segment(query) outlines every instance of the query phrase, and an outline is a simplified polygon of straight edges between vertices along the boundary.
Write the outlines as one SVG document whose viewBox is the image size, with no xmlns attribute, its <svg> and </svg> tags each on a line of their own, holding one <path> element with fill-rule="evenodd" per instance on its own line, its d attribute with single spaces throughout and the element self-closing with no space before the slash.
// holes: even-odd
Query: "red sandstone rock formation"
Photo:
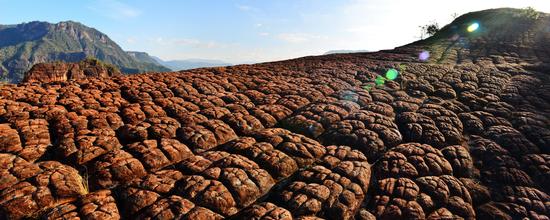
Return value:
<svg viewBox="0 0 550 220">
<path fill-rule="evenodd" d="M 100 61 L 93 59 L 87 59 L 77 63 L 54 62 L 50 63 L 40 63 L 35 65 L 26 73 L 22 82 L 39 82 L 44 83 L 51 82 L 55 82 L 79 79 L 90 77 L 95 77 L 102 78 L 107 77 L 120 76 L 121 72 L 115 67 L 100 62 Z"/>
<path fill-rule="evenodd" d="M 548 219 L 550 215 L 550 95 L 550 78 L 546 69 L 537 63 L 550 63 L 549 33 L 533 30 L 511 42 L 498 46 L 486 43 L 472 44 L 469 48 L 453 47 L 460 56 L 443 58 L 445 64 L 416 62 L 416 57 L 423 45 L 411 45 L 391 51 L 362 54 L 344 54 L 303 58 L 279 62 L 167 73 L 156 73 L 105 78 L 87 77 L 53 83 L 32 83 L 2 86 L 0 92 L 0 219 L 44 218 L 49 219 L 403 219 Z M 362 87 L 389 68 L 397 68 L 401 63 L 408 67 L 396 80 L 378 88 L 366 90 Z M 433 55 L 443 48 L 435 44 Z M 532 33 L 538 41 L 529 41 Z"/>
</svg>

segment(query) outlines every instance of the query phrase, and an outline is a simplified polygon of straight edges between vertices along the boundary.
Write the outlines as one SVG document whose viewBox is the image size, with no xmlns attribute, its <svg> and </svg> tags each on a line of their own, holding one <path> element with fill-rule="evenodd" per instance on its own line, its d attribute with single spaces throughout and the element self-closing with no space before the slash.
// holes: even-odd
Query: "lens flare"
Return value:
<svg viewBox="0 0 550 220">
<path fill-rule="evenodd" d="M 396 79 L 398 75 L 398 71 L 392 68 L 393 69 L 389 69 L 386 73 L 385 75 L 388 80 L 392 80 Z"/>
<path fill-rule="evenodd" d="M 385 78 L 381 76 L 377 76 L 375 80 L 375 82 L 376 86 L 380 86 L 384 84 L 385 82 Z"/>
<path fill-rule="evenodd" d="M 467 30 L 468 32 L 472 32 L 476 31 L 479 27 L 479 23 L 475 22 L 476 23 L 473 23 L 467 27 Z"/>
<path fill-rule="evenodd" d="M 368 91 L 370 91 L 372 87 L 372 85 L 367 85 L 363 86 L 363 90 L 364 89 Z"/>
<path fill-rule="evenodd" d="M 418 55 L 419 60 L 423 61 L 427 61 L 429 59 L 430 55 L 429 51 L 422 51 L 419 55 L 419 57 Z"/>
</svg>

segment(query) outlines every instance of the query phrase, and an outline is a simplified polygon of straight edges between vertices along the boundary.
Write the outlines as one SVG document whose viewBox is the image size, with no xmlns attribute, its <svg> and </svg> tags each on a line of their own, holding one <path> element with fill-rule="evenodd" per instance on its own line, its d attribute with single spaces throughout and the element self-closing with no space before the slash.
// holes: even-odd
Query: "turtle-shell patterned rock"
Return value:
<svg viewBox="0 0 550 220">
<path fill-rule="evenodd" d="M 365 53 L 333 54 L 257 64 L 195 69 L 175 72 L 120 75 L 55 73 L 51 71 L 66 68 L 38 68 L 27 77 L 31 81 L 18 84 L 0 84 L 0 219 L 301 219 L 550 219 L 550 79 L 549 14 L 540 13 L 536 21 L 524 17 L 530 10 L 508 9 L 492 9 L 463 15 L 431 38 L 389 50 Z M 463 21 L 477 20 L 481 26 L 478 32 L 454 38 L 464 26 Z M 419 60 L 419 54 L 431 54 L 427 60 Z M 21 64 L 2 62 L 3 68 Z"/>
</svg>

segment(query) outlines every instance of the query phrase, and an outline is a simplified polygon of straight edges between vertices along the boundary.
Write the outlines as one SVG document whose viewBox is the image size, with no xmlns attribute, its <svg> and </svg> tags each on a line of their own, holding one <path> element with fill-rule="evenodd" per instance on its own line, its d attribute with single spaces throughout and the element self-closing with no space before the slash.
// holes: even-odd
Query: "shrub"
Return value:
<svg viewBox="0 0 550 220">
<path fill-rule="evenodd" d="M 426 25 L 420 26 L 419 27 L 421 30 L 421 39 L 424 39 L 425 36 L 428 37 L 432 36 L 438 32 L 440 28 L 438 23 L 434 21 L 430 22 L 432 23 Z"/>
<path fill-rule="evenodd" d="M 537 11 L 532 7 L 528 7 L 523 9 L 522 10 L 520 14 L 523 17 L 532 20 L 536 20 L 540 18 L 540 13 Z"/>
</svg>

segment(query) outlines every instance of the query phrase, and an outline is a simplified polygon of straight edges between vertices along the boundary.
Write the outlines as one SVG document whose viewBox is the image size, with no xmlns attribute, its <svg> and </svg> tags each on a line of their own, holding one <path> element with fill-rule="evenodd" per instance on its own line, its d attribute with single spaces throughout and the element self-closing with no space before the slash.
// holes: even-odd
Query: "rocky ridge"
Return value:
<svg viewBox="0 0 550 220">
<path fill-rule="evenodd" d="M 33 66 L 25 75 L 22 82 L 38 82 L 43 83 L 65 81 L 70 80 L 81 79 L 89 77 L 104 78 L 123 75 L 122 74 L 119 69 L 111 65 L 106 64 L 96 59 L 88 58 L 77 63 L 56 62 L 50 63 L 40 63 Z"/>
</svg>

